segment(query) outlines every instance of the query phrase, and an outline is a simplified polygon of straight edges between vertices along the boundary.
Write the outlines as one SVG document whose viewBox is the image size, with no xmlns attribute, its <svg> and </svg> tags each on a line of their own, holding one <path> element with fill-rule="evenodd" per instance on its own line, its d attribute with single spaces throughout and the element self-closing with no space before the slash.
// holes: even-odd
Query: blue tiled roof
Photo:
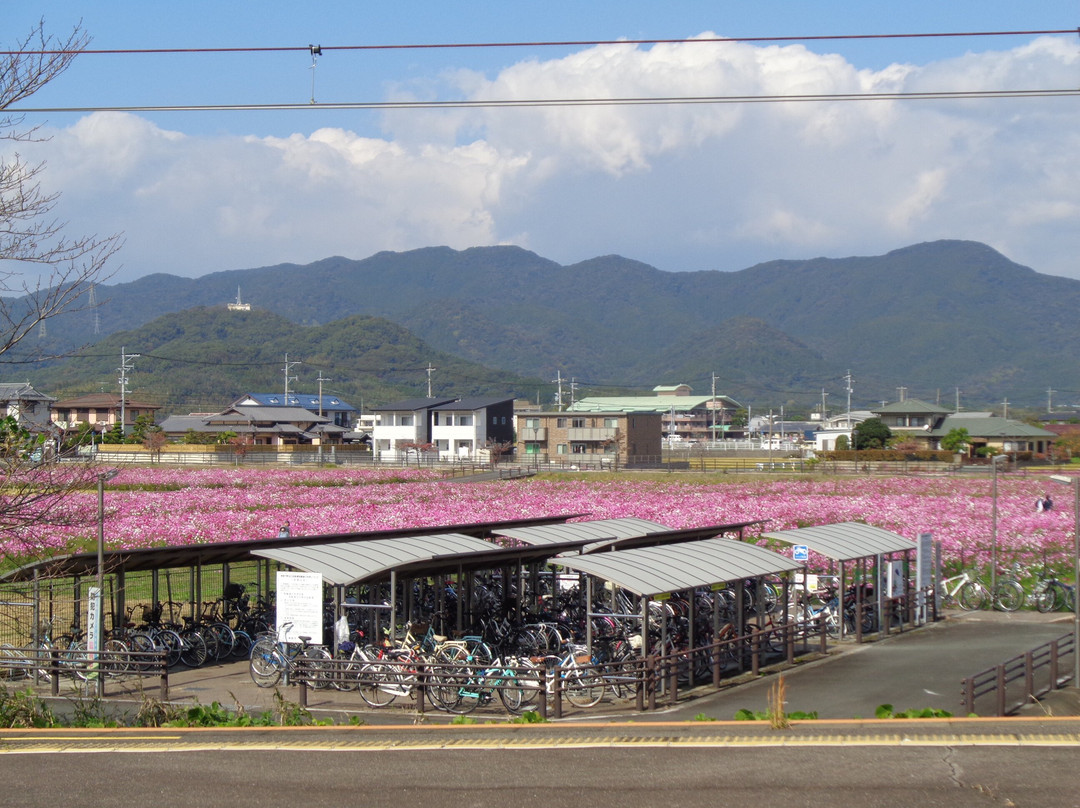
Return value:
<svg viewBox="0 0 1080 808">
<path fill-rule="evenodd" d="M 248 393 L 236 401 L 234 405 L 247 401 L 253 402 L 256 406 L 284 406 L 301 407 L 317 413 L 320 408 L 320 399 L 319 394 L 290 393 L 287 402 L 284 393 Z M 359 412 L 356 408 L 336 396 L 326 394 L 322 396 L 322 412 L 330 411 L 337 412 Z"/>
</svg>

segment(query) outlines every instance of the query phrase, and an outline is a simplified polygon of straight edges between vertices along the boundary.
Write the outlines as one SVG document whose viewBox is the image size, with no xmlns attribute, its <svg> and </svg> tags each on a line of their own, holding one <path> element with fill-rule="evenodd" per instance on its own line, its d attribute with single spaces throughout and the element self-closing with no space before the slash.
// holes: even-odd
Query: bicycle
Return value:
<svg viewBox="0 0 1080 808">
<path fill-rule="evenodd" d="M 1015 611 L 1026 601 L 1026 594 L 1017 580 L 1011 576 L 1006 576 L 998 582 L 993 599 L 988 588 L 977 579 L 971 572 L 965 570 L 956 575 L 938 581 L 938 590 L 943 602 L 954 602 L 962 609 L 968 611 L 981 610 L 993 601 L 994 607 L 1003 611 Z"/>
<path fill-rule="evenodd" d="M 327 663 L 332 657 L 321 645 L 310 645 L 311 636 L 298 636 L 299 644 L 285 640 L 293 623 L 284 623 L 277 634 L 263 635 L 253 643 L 249 665 L 250 676 L 258 687 L 265 688 L 272 687 L 284 678 L 285 684 L 291 684 L 295 675 L 303 676 L 307 682 L 317 689 L 326 689 L 334 683 Z"/>
</svg>

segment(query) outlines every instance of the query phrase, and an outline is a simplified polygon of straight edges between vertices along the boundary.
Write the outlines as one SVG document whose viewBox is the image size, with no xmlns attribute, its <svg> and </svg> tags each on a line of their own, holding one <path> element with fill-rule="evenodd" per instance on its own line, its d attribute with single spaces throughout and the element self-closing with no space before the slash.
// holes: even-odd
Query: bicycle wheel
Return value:
<svg viewBox="0 0 1080 808">
<path fill-rule="evenodd" d="M 168 629 L 164 629 L 157 632 L 153 637 L 155 650 L 164 650 L 166 654 L 166 663 L 167 667 L 172 668 L 179 664 L 184 643 L 178 633 Z"/>
<path fill-rule="evenodd" d="M 1012 612 L 1018 610 L 1024 602 L 1026 596 L 1023 588 L 1017 581 L 1009 580 L 998 582 L 995 594 L 995 606 L 1000 610 L 1008 612 Z"/>
<path fill-rule="evenodd" d="M 116 677 L 123 675 L 131 668 L 130 655 L 130 649 L 124 641 L 116 638 L 110 638 L 105 641 L 103 648 L 105 654 L 101 665 L 104 672 L 107 676 Z"/>
<path fill-rule="evenodd" d="M 593 707 L 601 701 L 606 686 L 603 680 L 595 673 L 583 671 L 578 669 L 571 669 L 563 673 L 563 693 L 568 701 L 576 707 L 585 708 Z"/>
<path fill-rule="evenodd" d="M 963 584 L 958 594 L 958 602 L 961 608 L 968 611 L 980 610 L 985 608 L 989 599 L 989 595 L 986 589 L 979 583 L 975 581 L 968 581 Z"/>
<path fill-rule="evenodd" d="M 252 648 L 252 653 L 249 663 L 249 672 L 253 681 L 258 687 L 267 688 L 276 685 L 280 680 L 284 670 L 288 664 L 274 641 L 258 641 Z"/>
<path fill-rule="evenodd" d="M 207 639 L 208 645 L 208 652 L 212 644 L 209 638 L 213 637 L 216 644 L 213 648 L 213 658 L 217 661 L 221 661 L 233 655 L 236 642 L 236 635 L 233 629 L 223 622 L 214 622 L 204 627 L 204 635 Z"/>
<path fill-rule="evenodd" d="M 232 649 L 232 657 L 240 659 L 249 658 L 253 642 L 252 638 L 247 632 L 240 630 L 233 630 L 234 641 Z"/>
<path fill-rule="evenodd" d="M 1059 601 L 1059 595 L 1062 595 L 1056 585 L 1052 583 L 1046 586 L 1038 595 L 1036 599 L 1036 604 L 1037 610 L 1041 613 L 1048 613 L 1055 610 Z"/>
<path fill-rule="evenodd" d="M 300 652 L 298 660 L 305 670 L 305 678 L 309 685 L 317 689 L 326 689 L 333 686 L 333 676 L 332 665 L 328 664 L 331 659 L 329 652 L 321 646 L 309 646 Z"/>
<path fill-rule="evenodd" d="M 508 712 L 512 714 L 519 714 L 523 712 L 528 694 L 524 684 L 519 681 L 516 671 L 512 669 L 504 669 L 499 672 L 498 676 L 497 691 L 500 700 Z"/>
<path fill-rule="evenodd" d="M 380 708 L 387 706 L 395 700 L 401 687 L 399 676 L 391 666 L 376 662 L 371 662 L 362 666 L 358 674 L 358 690 L 362 699 L 371 707 Z"/>
<path fill-rule="evenodd" d="M 59 659 L 60 670 L 76 680 L 85 681 L 89 680 L 90 667 L 93 662 L 84 641 L 71 638 L 67 638 L 67 647 L 61 653 Z"/>
<path fill-rule="evenodd" d="M 188 630 L 181 633 L 182 646 L 180 652 L 180 662 L 190 668 L 199 668 L 208 660 L 208 650 L 206 641 L 198 631 Z"/>
</svg>

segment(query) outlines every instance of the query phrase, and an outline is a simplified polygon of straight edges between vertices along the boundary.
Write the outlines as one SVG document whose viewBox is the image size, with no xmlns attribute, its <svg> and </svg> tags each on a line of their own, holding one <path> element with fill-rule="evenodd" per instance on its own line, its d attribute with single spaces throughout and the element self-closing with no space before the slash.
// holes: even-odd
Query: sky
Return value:
<svg viewBox="0 0 1080 808">
<path fill-rule="evenodd" d="M 327 109 L 329 103 L 731 97 L 1063 89 L 1080 87 L 1080 41 L 1075 0 L 851 2 L 671 0 L 368 3 L 364 2 L 54 2 L 1 4 L 0 43 L 8 51 L 39 22 L 61 40 L 79 24 L 96 50 L 282 49 L 274 51 L 81 54 L 67 71 L 14 109 L 47 140 L 29 143 L 0 142 L 0 156 L 44 163 L 43 190 L 61 193 L 55 211 L 70 235 L 124 235 L 110 283 L 158 272 L 194 277 L 211 272 L 438 246 L 518 245 L 564 265 L 614 253 L 669 271 L 736 270 L 775 259 L 876 255 L 936 238 L 977 240 L 1042 273 L 1080 278 L 1080 97 L 1054 97 L 455 107 Z M 810 40 L 814 37 L 1071 30 L 1074 34 Z M 542 45 L 536 43 L 674 39 L 661 44 Z M 493 44 L 530 43 L 507 47 L 355 48 L 359 46 Z M 232 109 L 114 111 L 118 107 L 215 106 Z M 236 110 L 237 105 L 286 105 L 292 110 Z M 799 40 L 702 42 L 713 37 Z"/>
</svg>

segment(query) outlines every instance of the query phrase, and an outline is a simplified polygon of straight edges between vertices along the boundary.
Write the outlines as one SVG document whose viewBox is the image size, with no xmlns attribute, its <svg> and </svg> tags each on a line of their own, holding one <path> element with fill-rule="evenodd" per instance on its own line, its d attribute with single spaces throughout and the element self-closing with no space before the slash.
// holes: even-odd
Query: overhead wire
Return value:
<svg viewBox="0 0 1080 808">
<path fill-rule="evenodd" d="M 536 41 L 433 43 L 374 44 L 358 45 L 318 45 L 320 51 L 351 51 L 477 49 L 572 47 L 593 47 L 615 45 L 701 44 L 879 40 L 902 39 L 1003 37 L 1080 34 L 1080 28 L 992 31 L 890 33 L 880 34 L 845 34 L 721 37 L 609 39 Z M 298 46 L 165 48 L 53 49 L 0 51 L 0 55 L 125 55 L 263 53 L 311 52 L 313 45 Z"/>
</svg>

